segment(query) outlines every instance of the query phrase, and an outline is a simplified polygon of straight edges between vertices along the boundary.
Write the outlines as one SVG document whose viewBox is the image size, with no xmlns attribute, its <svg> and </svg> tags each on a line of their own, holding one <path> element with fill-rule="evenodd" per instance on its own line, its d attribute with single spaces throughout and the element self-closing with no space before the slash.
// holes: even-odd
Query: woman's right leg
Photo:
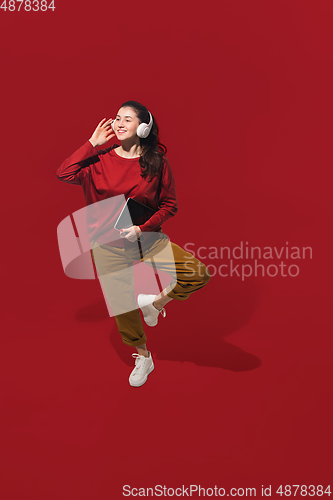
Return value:
<svg viewBox="0 0 333 500">
<path fill-rule="evenodd" d="M 122 341 L 129 346 L 137 347 L 144 346 L 147 340 L 144 330 L 140 314 L 135 297 L 134 290 L 133 261 L 127 257 L 124 248 L 111 247 L 106 245 L 101 245 L 94 243 L 92 247 L 92 253 L 99 279 L 102 288 L 116 322 L 118 330 L 122 337 Z M 146 351 L 144 347 L 140 350 Z"/>
<path fill-rule="evenodd" d="M 135 362 L 135 366 L 129 377 L 129 382 L 132 387 L 141 387 L 147 380 L 148 375 L 154 370 L 154 365 L 151 353 L 147 350 L 146 343 L 146 338 L 141 319 L 134 292 L 133 255 L 124 248 L 110 247 L 106 245 L 99 245 L 95 243 L 92 248 L 92 253 L 98 275 L 99 275 L 100 282 L 115 318 L 116 323 L 124 343 L 130 346 L 136 347 L 137 353 L 131 355 L 136 358 Z"/>
</svg>

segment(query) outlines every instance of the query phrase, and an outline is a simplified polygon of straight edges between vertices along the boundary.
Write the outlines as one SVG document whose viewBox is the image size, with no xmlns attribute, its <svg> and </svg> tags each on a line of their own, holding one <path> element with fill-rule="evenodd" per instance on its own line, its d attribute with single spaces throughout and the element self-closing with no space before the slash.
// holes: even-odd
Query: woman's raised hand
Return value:
<svg viewBox="0 0 333 500">
<path fill-rule="evenodd" d="M 89 140 L 94 147 L 99 146 L 104 144 L 115 135 L 111 126 L 111 121 L 112 123 L 113 119 L 110 119 L 106 121 L 105 122 L 106 118 L 103 118 L 103 119 L 97 126 L 93 134 Z"/>
</svg>

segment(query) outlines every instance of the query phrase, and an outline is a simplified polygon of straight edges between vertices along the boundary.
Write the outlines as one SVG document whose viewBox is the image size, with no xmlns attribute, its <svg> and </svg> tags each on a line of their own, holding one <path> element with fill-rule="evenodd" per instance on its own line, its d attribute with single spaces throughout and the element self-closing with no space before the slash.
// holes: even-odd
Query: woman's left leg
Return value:
<svg viewBox="0 0 333 500">
<path fill-rule="evenodd" d="M 148 250 L 144 254 L 144 260 L 147 264 L 172 275 L 174 279 L 154 300 L 154 307 L 160 309 L 172 299 L 179 300 L 187 300 L 191 294 L 205 286 L 209 281 L 211 276 L 205 264 L 200 261 L 191 254 L 173 242 L 170 242 L 172 252 L 164 248 L 158 254 L 158 246 L 155 246 L 153 251 Z"/>
<path fill-rule="evenodd" d="M 189 298 L 191 294 L 205 286 L 209 281 L 211 276 L 206 266 L 192 255 L 179 246 L 169 241 L 166 235 L 160 235 L 160 241 L 155 241 L 151 248 L 147 247 L 143 249 L 143 261 L 156 269 L 162 270 L 170 275 L 173 279 L 165 289 L 158 295 L 151 294 L 149 295 L 141 294 L 138 298 L 138 302 L 143 314 L 145 322 L 150 326 L 155 326 L 158 321 L 159 314 L 166 315 L 164 306 L 173 299 L 180 300 L 185 300 Z"/>
</svg>

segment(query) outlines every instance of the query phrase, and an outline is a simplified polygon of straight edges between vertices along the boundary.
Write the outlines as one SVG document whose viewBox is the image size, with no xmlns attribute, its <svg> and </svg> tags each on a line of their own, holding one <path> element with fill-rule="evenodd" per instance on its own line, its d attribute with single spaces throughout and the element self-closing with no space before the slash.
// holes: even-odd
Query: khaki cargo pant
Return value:
<svg viewBox="0 0 333 500">
<path fill-rule="evenodd" d="M 170 284 L 165 288 L 167 295 L 173 299 L 181 301 L 188 299 L 191 294 L 207 284 L 211 276 L 206 266 L 191 254 L 169 240 L 168 236 L 161 232 L 155 232 L 142 242 L 130 242 L 124 238 L 124 248 L 119 248 L 92 242 L 91 251 L 98 275 L 106 297 L 113 311 L 117 326 L 124 343 L 131 346 L 139 346 L 146 343 L 147 339 L 144 330 L 134 291 L 134 282 L 133 263 L 138 260 L 150 266 L 167 273 L 173 278 Z"/>
</svg>

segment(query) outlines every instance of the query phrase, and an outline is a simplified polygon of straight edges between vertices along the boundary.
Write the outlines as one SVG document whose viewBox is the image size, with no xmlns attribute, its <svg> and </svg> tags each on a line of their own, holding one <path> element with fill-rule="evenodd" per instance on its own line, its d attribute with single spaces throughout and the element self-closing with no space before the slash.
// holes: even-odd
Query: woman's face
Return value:
<svg viewBox="0 0 333 500">
<path fill-rule="evenodd" d="M 114 130 L 118 139 L 123 140 L 128 139 L 133 137 L 137 137 L 136 134 L 137 129 L 140 123 L 135 111 L 130 107 L 124 107 L 119 109 L 119 110 L 114 123 Z"/>
</svg>

